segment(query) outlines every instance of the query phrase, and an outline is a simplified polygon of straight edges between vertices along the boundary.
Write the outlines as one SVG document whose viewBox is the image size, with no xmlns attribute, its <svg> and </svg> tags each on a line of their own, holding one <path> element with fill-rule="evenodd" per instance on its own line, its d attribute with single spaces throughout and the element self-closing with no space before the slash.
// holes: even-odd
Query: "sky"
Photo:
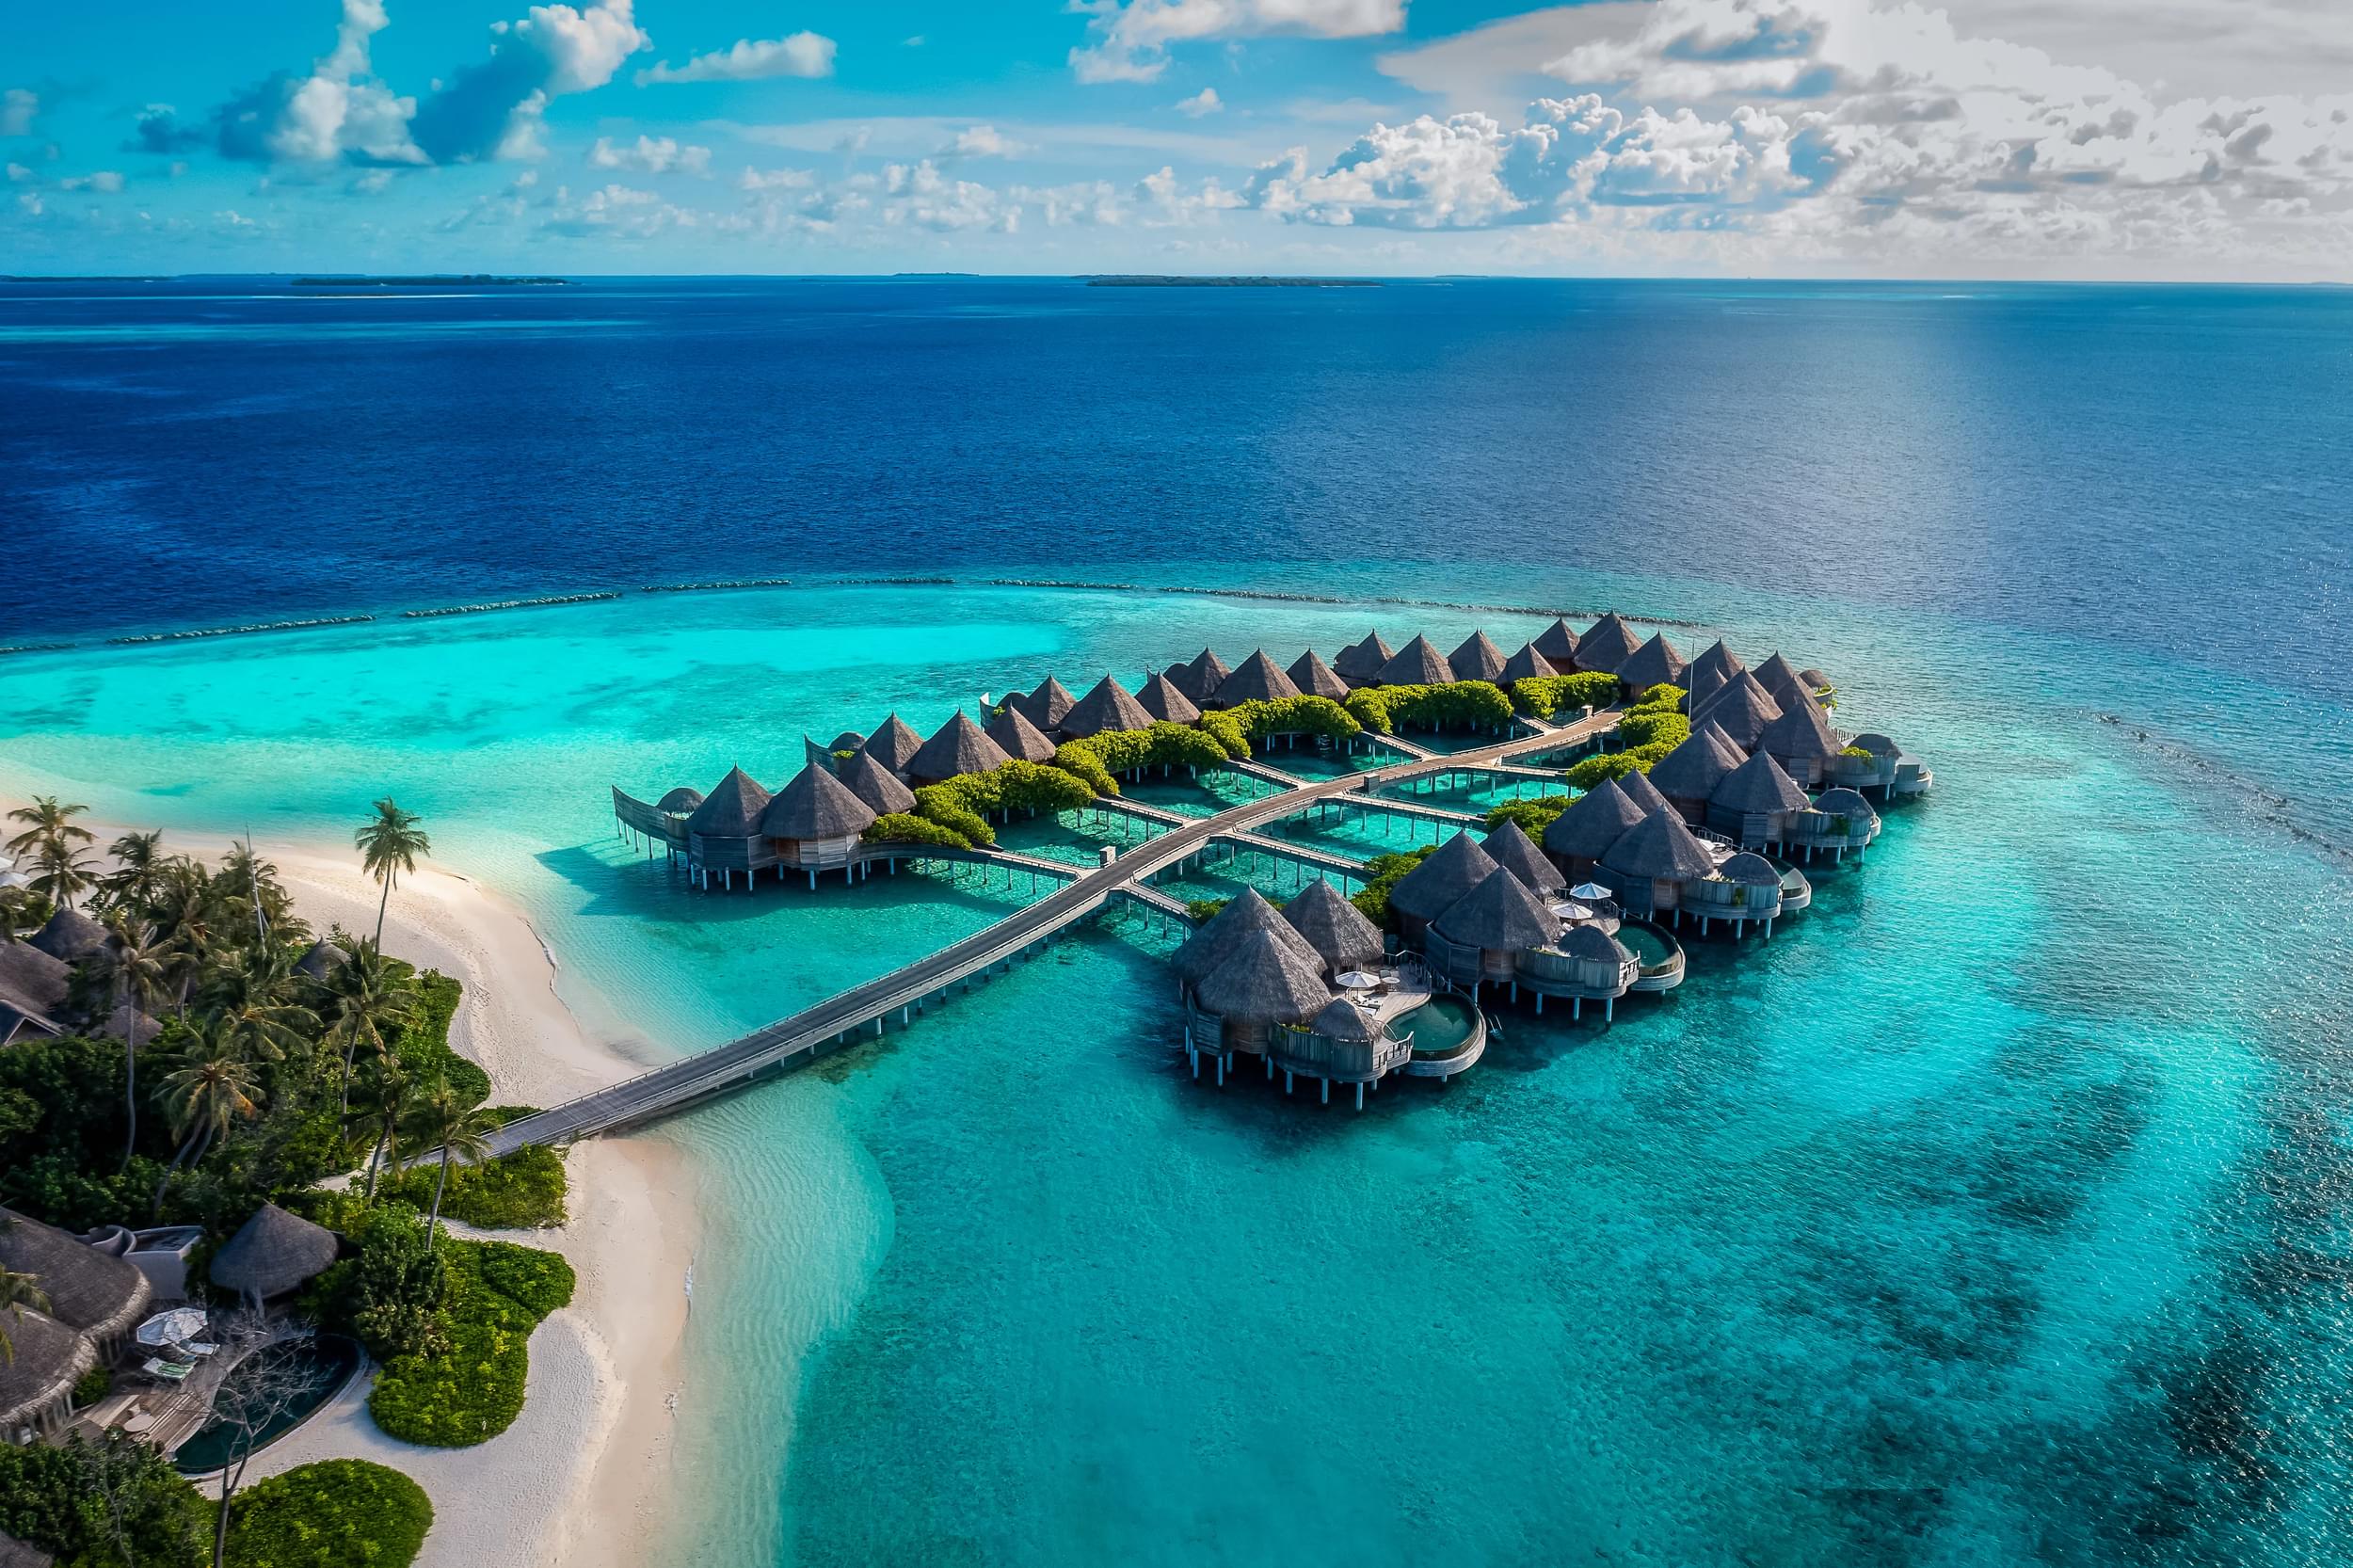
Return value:
<svg viewBox="0 0 2353 1568">
<path fill-rule="evenodd" d="M 432 271 L 776 274 L 920 271 L 1756 276 L 2340 281 L 2353 276 L 2353 2 L 2341 0 L 1609 0 L 1530 8 L 1475 0 L 630 0 L 527 6 L 509 0 L 126 0 L 0 8 L 0 273 Z"/>
</svg>

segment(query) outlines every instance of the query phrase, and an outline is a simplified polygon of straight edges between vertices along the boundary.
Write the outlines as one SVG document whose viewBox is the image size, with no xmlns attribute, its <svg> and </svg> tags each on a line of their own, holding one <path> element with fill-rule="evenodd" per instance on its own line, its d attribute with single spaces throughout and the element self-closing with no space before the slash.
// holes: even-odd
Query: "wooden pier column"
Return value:
<svg viewBox="0 0 2353 1568">
<path fill-rule="evenodd" d="M 1321 1096 L 1321 1103 L 1328 1107 L 1329 1101 L 1330 1080 L 1322 1077 L 1320 1080 Z"/>
<path fill-rule="evenodd" d="M 1365 1084 L 1360 1080 L 1355 1086 L 1355 1110 L 1360 1113 L 1364 1107 Z"/>
</svg>

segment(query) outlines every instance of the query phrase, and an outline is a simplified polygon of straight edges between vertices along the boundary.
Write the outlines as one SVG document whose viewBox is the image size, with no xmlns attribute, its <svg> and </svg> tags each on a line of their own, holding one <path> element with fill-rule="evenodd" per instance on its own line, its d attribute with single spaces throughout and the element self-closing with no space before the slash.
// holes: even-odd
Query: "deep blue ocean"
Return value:
<svg viewBox="0 0 2353 1568">
<path fill-rule="evenodd" d="M 703 1222 L 659 1564 L 1385 1565 L 1606 1562 L 1658 1568 L 2337 1568 L 2353 1551 L 2353 292 L 1445 280 L 1334 291 L 1092 289 L 1065 280 L 644 280 L 375 292 L 225 279 L 0 285 L 0 645 L 71 644 L 0 657 L 0 800 L 59 790 L 115 821 L 336 844 L 380 792 L 425 812 L 439 861 L 514 896 L 547 936 L 583 1016 L 648 1060 L 723 1040 L 981 925 L 1013 894 L 907 877 L 809 895 L 703 898 L 612 839 L 604 788 L 708 787 L 735 761 L 779 784 L 815 736 L 901 713 L 926 732 L 980 692 L 1224 654 L 1487 631 L 1510 650 L 1561 609 L 1608 609 L 1833 672 L 1842 726 L 1892 731 L 1939 781 L 1769 940 L 1694 942 L 1688 984 L 1599 1023 L 1522 1014 L 1454 1089 L 1383 1091 L 1362 1114 L 1184 1077 L 1172 992 L 1147 933 L 1096 931 L 879 1044 L 671 1123 Z M 108 645 L 134 632 L 616 588 L 598 603 L 166 644 Z M 1023 848 L 1090 859 L 1099 826 L 1025 824 Z M 776 576 L 794 587 L 648 596 L 643 584 Z M 1246 596 L 1012 585 L 1000 578 L 1243 590 Z"/>
</svg>

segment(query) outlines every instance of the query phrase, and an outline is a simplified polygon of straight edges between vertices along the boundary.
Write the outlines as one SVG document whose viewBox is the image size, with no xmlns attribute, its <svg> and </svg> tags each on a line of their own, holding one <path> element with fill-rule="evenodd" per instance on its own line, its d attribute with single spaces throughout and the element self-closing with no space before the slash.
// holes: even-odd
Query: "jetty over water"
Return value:
<svg viewBox="0 0 2353 1568">
<path fill-rule="evenodd" d="M 1522 723 L 1536 731 L 1444 756 L 1417 758 L 1385 768 L 1312 782 L 1282 775 L 1289 787 L 1209 816 L 1187 820 L 1091 871 L 1002 852 L 876 844 L 851 851 L 848 860 L 864 863 L 921 858 L 960 859 L 1072 877 L 1054 891 L 965 939 L 724 1045 L 507 1124 L 487 1140 L 494 1156 L 531 1145 L 563 1144 L 648 1121 L 822 1059 L 862 1036 L 879 1036 L 891 1023 L 909 1024 L 923 1009 L 1033 956 L 1064 932 L 1120 898 L 1166 915 L 1181 912 L 1181 904 L 1148 886 L 1149 879 L 1225 840 L 1273 854 L 1298 848 L 1257 836 L 1254 830 L 1323 803 L 1411 784 L 1426 775 L 1462 772 L 1568 751 L 1590 744 L 1616 728 L 1618 713 L 1607 709 L 1562 726 Z M 1278 770 L 1246 765 L 1240 769 L 1264 780 Z"/>
</svg>

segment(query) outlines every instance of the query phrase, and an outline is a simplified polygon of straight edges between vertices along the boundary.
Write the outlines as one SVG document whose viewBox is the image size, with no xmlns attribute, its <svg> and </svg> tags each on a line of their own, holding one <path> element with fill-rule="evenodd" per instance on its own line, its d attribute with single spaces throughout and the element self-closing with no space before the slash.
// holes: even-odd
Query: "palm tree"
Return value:
<svg viewBox="0 0 2353 1568">
<path fill-rule="evenodd" d="M 408 1128 L 411 1148 L 439 1150 L 439 1166 L 427 1226 L 429 1248 L 437 1244 L 435 1230 L 453 1160 L 461 1158 L 471 1164 L 479 1163 L 490 1155 L 487 1134 L 500 1124 L 481 1106 L 470 1103 L 445 1081 L 439 1081 L 415 1105 Z"/>
<path fill-rule="evenodd" d="M 129 1006 L 125 1028 L 127 1134 L 122 1168 L 126 1169 L 135 1152 L 137 1128 L 136 1060 L 140 1019 L 163 993 L 166 985 L 166 950 L 148 925 L 119 916 L 113 930 L 113 940 L 103 952 L 117 1007 Z"/>
<path fill-rule="evenodd" d="M 213 927 L 216 902 L 204 872 L 191 861 L 176 858 L 166 867 L 154 905 L 154 920 L 168 952 L 167 966 L 180 1013 L 184 1014 L 187 998 L 212 956 L 215 945 Z"/>
<path fill-rule="evenodd" d="M 222 967 L 205 996 L 206 1012 L 215 1021 L 222 1048 L 239 1060 L 279 1060 L 314 1038 L 319 1020 L 314 1011 L 293 1000 L 296 980 L 294 956 L 288 949 L 274 944 L 246 951 L 234 963 Z"/>
<path fill-rule="evenodd" d="M 44 840 L 39 847 L 35 862 L 37 870 L 31 885 L 55 904 L 72 908 L 79 896 L 92 886 L 92 863 L 80 856 L 72 844 L 62 839 Z"/>
<path fill-rule="evenodd" d="M 232 1057 L 216 1056 L 210 1060 L 195 1060 L 165 1079 L 165 1103 L 173 1131 L 184 1142 L 159 1183 L 154 1197 L 154 1214 L 160 1215 L 163 1197 L 170 1180 L 185 1161 L 192 1169 L 201 1161 L 216 1138 L 225 1133 L 235 1120 L 252 1120 L 259 1112 L 259 1092 L 248 1064 Z"/>
<path fill-rule="evenodd" d="M 362 1200 L 372 1204 L 380 1174 L 388 1162 L 397 1164 L 400 1138 L 416 1104 L 414 1084 L 397 1058 L 388 1054 L 378 1059 L 373 1078 L 370 1096 L 359 1127 L 363 1135 L 373 1134 L 373 1144 L 367 1166 L 367 1182 Z"/>
<path fill-rule="evenodd" d="M 355 845 L 361 853 L 365 871 L 383 885 L 376 939 L 379 947 L 390 892 L 399 873 L 414 873 L 416 857 L 429 853 L 429 839 L 418 825 L 418 816 L 402 808 L 389 796 L 375 802 L 376 817 L 355 832 Z"/>
<path fill-rule="evenodd" d="M 148 916 L 160 886 L 167 858 L 161 852 L 161 831 L 127 834 L 116 840 L 107 849 L 117 867 L 98 879 L 98 890 L 110 907 Z"/>
<path fill-rule="evenodd" d="M 332 968 L 322 985 L 329 1025 L 328 1039 L 343 1048 L 343 1067 L 339 1114 L 348 1116 L 353 1063 L 363 1044 L 378 1056 L 389 1053 L 391 1034 L 407 1017 L 412 993 L 405 974 L 393 968 L 370 941 L 360 939 L 348 944 L 343 963 Z"/>
<path fill-rule="evenodd" d="M 306 928 L 292 915 L 291 901 L 278 878 L 278 868 L 256 853 L 249 843 L 233 845 L 212 880 L 220 908 L 239 924 L 251 923 L 258 942 L 268 942 L 273 936 L 281 941 L 295 940 Z"/>
<path fill-rule="evenodd" d="M 19 929 L 30 923 L 30 906 L 27 893 L 24 888 L 0 888 L 0 948 L 19 940 Z"/>
<path fill-rule="evenodd" d="M 28 1272 L 17 1272 L 0 1267 L 0 1308 L 4 1308 L 10 1322 L 18 1320 L 25 1307 L 40 1312 L 48 1310 L 51 1304 L 45 1294 L 38 1287 L 36 1275 Z M 0 1363 L 12 1363 L 14 1352 L 12 1337 L 5 1326 L 0 1326 Z"/>
<path fill-rule="evenodd" d="M 12 854 L 26 854 L 53 842 L 71 844 L 94 842 L 94 833 L 70 821 L 88 808 L 82 804 L 61 805 L 56 796 L 36 796 L 29 807 L 15 808 L 8 813 L 8 820 L 28 824 L 25 830 L 8 841 L 6 848 Z"/>
</svg>

